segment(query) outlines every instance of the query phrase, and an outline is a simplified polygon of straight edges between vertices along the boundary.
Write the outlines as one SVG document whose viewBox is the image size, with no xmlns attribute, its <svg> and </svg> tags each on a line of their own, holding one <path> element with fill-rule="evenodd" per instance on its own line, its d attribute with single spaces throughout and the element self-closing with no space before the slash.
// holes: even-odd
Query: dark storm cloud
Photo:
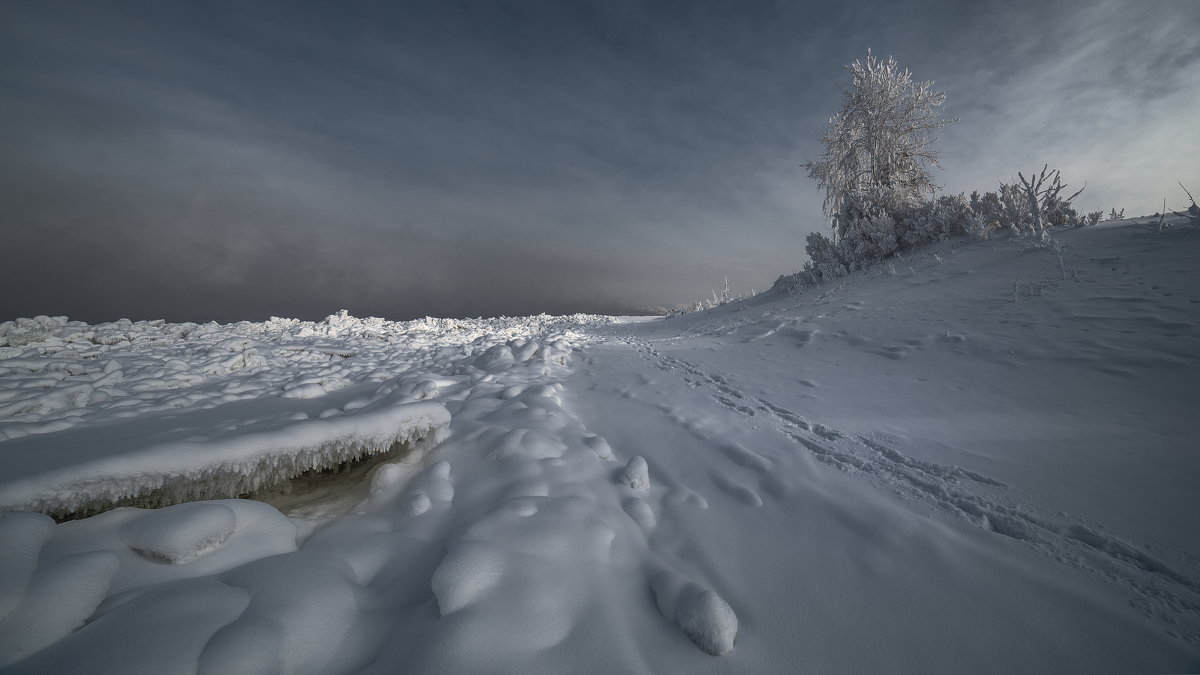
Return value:
<svg viewBox="0 0 1200 675">
<path fill-rule="evenodd" d="M 1 317 L 55 312 L 92 320 L 116 318 L 228 319 L 288 315 L 316 318 L 339 308 L 392 317 L 621 310 L 698 298 L 728 275 L 736 289 L 761 288 L 801 264 L 803 233 L 822 226 L 819 195 L 798 164 L 817 155 L 823 121 L 837 108 L 841 67 L 872 46 L 948 91 L 948 113 L 963 118 L 944 140 L 947 189 L 970 191 L 1050 160 L 1109 205 L 1148 210 L 1177 177 L 1188 180 L 1186 155 L 1200 152 L 1188 122 L 1197 104 L 1199 41 L 1185 30 L 1195 3 L 1099 4 L 878 3 L 837 8 L 799 3 L 365 3 L 13 3 L 0 10 L 1 215 L 5 245 L 0 251 Z"/>
</svg>

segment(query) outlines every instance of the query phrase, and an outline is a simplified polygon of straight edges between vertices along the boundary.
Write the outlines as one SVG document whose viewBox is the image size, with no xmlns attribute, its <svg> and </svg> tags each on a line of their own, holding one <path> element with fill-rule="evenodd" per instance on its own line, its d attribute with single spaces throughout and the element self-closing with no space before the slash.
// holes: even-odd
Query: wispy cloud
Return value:
<svg viewBox="0 0 1200 675">
<path fill-rule="evenodd" d="M 803 233 L 822 226 L 819 195 L 798 164 L 816 155 L 821 126 L 836 106 L 841 67 L 873 46 L 948 90 L 948 113 L 963 118 L 944 139 L 947 190 L 989 189 L 999 179 L 1050 161 L 1072 182 L 1088 181 L 1087 204 L 1147 210 L 1195 164 L 1197 135 L 1189 130 L 1200 89 L 1195 3 L 1054 3 L 875 3 L 836 8 L 788 3 L 483 3 L 464 9 L 448 3 L 64 3 L 8 4 L 0 17 L 1 170 L 13 178 L 0 185 L 0 205 L 11 245 L 0 252 L 0 284 L 39 278 L 30 293 L 5 298 L 0 315 L 59 312 L 95 319 L 126 315 L 224 319 L 278 314 L 321 315 L 339 308 L 395 316 L 627 309 L 692 299 L 728 275 L 736 286 L 761 288 L 802 264 Z"/>
</svg>

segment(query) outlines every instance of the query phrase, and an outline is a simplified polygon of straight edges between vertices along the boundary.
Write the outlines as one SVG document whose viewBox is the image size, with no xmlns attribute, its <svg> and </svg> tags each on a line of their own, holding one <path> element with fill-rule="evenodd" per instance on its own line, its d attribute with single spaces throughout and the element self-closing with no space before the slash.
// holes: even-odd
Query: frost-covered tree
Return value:
<svg viewBox="0 0 1200 675">
<path fill-rule="evenodd" d="M 824 152 L 819 160 L 805 164 L 809 176 L 825 191 L 824 210 L 834 221 L 835 236 L 843 236 L 851 223 L 841 213 L 851 196 L 858 211 L 865 203 L 872 206 L 865 215 L 870 218 L 886 215 L 896 207 L 907 204 L 937 189 L 929 167 L 939 166 L 940 155 L 933 147 L 938 131 L 955 120 L 940 119 L 937 109 L 945 102 L 945 94 L 932 89 L 933 82 L 914 82 L 909 71 L 900 67 L 893 58 L 879 59 L 868 50 L 867 57 L 846 67 L 852 78 L 850 85 L 842 88 L 843 106 L 830 120 L 823 136 Z"/>
</svg>

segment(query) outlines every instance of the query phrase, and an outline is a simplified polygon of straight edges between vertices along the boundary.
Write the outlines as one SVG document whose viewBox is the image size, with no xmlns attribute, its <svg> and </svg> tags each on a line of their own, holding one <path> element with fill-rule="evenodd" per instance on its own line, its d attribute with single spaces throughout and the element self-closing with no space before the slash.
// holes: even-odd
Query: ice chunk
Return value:
<svg viewBox="0 0 1200 675">
<path fill-rule="evenodd" d="M 131 522 L 121 529 L 121 538 L 131 549 L 149 559 L 172 564 L 187 563 L 214 550 L 223 544 L 234 531 L 236 523 L 234 511 L 225 505 L 214 503 L 189 503 L 176 505 L 155 511 L 137 520 Z"/>
<path fill-rule="evenodd" d="M 34 319 L 18 318 L 8 329 L 6 337 L 9 346 L 18 347 L 33 343 L 45 341 L 50 335 L 50 327 Z"/>
<path fill-rule="evenodd" d="M 644 458 L 640 456 L 635 456 L 630 459 L 626 465 L 619 473 L 618 478 L 618 482 L 632 489 L 640 491 L 648 491 L 652 488 L 648 472 L 648 466 Z"/>
</svg>

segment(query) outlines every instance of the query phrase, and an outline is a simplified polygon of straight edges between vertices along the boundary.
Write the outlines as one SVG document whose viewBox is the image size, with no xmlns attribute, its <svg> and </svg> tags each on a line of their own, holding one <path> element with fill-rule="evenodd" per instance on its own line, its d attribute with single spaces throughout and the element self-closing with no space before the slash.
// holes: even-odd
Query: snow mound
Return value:
<svg viewBox="0 0 1200 675">
<path fill-rule="evenodd" d="M 476 360 L 475 365 L 484 371 L 493 372 L 504 370 L 512 366 L 515 361 L 514 353 L 508 345 L 495 345 L 487 350 Z"/>
<path fill-rule="evenodd" d="M 633 456 L 618 474 L 618 482 L 623 485 L 638 491 L 649 491 L 651 488 L 648 467 L 646 460 L 640 456 Z"/>
<path fill-rule="evenodd" d="M 274 672 L 317 675 L 333 671 L 346 672 L 347 668 L 338 665 L 338 660 L 361 661 L 343 647 L 354 632 L 369 632 L 360 612 L 361 591 L 349 566 L 335 555 L 301 551 L 287 556 L 257 560 L 222 575 L 224 584 L 246 590 L 251 600 L 241 615 L 215 633 L 200 654 L 197 672 L 204 674 L 221 675 L 240 672 Z"/>
<path fill-rule="evenodd" d="M 83 625 L 105 598 L 120 564 L 118 556 L 108 551 L 89 551 L 61 558 L 39 566 L 23 589 L 21 601 L 14 611 L 0 623 L 0 666 L 9 665 L 67 636 Z"/>
<path fill-rule="evenodd" d="M 613 452 L 607 440 L 600 436 L 594 435 L 589 435 L 582 440 L 589 448 L 595 452 L 598 457 L 605 460 L 610 460 L 614 458 Z"/>
<path fill-rule="evenodd" d="M 714 655 L 724 655 L 733 651 L 738 631 L 738 620 L 732 608 L 717 593 L 670 571 L 662 571 L 652 579 L 651 586 L 659 609 L 663 616 L 674 622 L 690 640 L 707 653 Z"/>
<path fill-rule="evenodd" d="M 188 503 L 160 509 L 118 508 L 87 519 L 71 521 L 58 525 L 41 551 L 39 566 L 90 551 L 107 551 L 117 556 L 121 564 L 113 577 L 110 594 L 115 595 L 129 590 L 177 580 L 220 573 L 259 558 L 296 551 L 298 530 L 296 524 L 270 505 L 250 500 L 222 500 Z"/>
<path fill-rule="evenodd" d="M 38 564 L 38 556 L 43 546 L 54 533 L 55 525 L 52 519 L 41 514 L 27 513 L 15 513 L 0 516 L 0 540 L 6 544 L 0 548 L 0 621 L 4 620 L 21 602 L 26 587 Z"/>
<path fill-rule="evenodd" d="M 221 546 L 234 531 L 236 520 L 233 510 L 224 505 L 215 503 L 202 504 L 189 503 L 176 505 L 152 512 L 120 529 L 121 538 L 131 549 L 149 559 L 172 564 L 187 563 Z"/>
<path fill-rule="evenodd" d="M 428 511 L 432 508 L 432 503 L 428 495 L 422 493 L 418 493 L 411 496 L 407 501 L 405 505 L 405 509 L 408 514 L 413 517 L 418 516 Z"/>
<path fill-rule="evenodd" d="M 651 506 L 643 500 L 635 497 L 631 497 L 623 501 L 622 505 L 625 511 L 633 521 L 637 523 L 642 529 L 648 531 L 653 529 L 657 522 L 656 517 Z"/>
</svg>

